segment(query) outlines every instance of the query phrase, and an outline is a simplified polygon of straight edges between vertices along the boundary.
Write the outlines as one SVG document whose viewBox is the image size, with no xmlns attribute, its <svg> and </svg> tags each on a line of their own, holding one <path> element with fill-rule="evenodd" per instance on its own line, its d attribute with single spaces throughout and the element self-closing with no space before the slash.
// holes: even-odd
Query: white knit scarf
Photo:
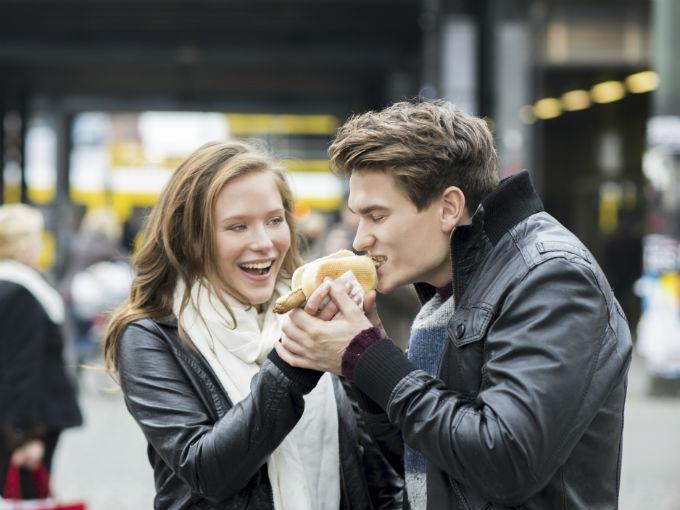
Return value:
<svg viewBox="0 0 680 510">
<path fill-rule="evenodd" d="M 9 281 L 20 285 L 27 289 L 36 299 L 42 306 L 52 322 L 59 324 L 63 324 L 65 315 L 63 300 L 59 294 L 42 276 L 38 271 L 22 263 L 12 260 L 4 260 L 0 262 L 0 280 Z"/>
<path fill-rule="evenodd" d="M 213 369 L 234 405 L 249 396 L 251 380 L 257 373 L 281 334 L 280 316 L 271 312 L 276 297 L 286 293 L 289 289 L 283 284 L 278 284 L 262 320 L 254 307 L 247 307 L 225 292 L 224 297 L 236 319 L 235 329 L 230 315 L 218 298 L 209 291 L 205 284 L 197 283 L 192 286 L 190 300 L 180 317 L 179 310 L 186 284 L 180 280 L 175 288 L 174 309 L 180 325 Z M 338 422 L 333 384 L 329 374 L 324 374 L 313 391 L 305 397 L 305 408 L 301 419 L 266 461 L 273 493 L 275 510 L 338 510 L 340 499 Z"/>
</svg>

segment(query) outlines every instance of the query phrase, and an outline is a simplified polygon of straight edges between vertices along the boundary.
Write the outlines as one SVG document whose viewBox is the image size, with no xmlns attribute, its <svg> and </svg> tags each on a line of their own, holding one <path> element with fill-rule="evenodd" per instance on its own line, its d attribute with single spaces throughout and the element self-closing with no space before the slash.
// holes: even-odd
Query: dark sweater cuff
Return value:
<svg viewBox="0 0 680 510">
<path fill-rule="evenodd" d="M 356 399 L 360 408 L 364 413 L 373 414 L 377 414 L 384 413 L 385 410 L 361 390 L 356 390 Z"/>
<path fill-rule="evenodd" d="M 417 369 L 390 340 L 382 339 L 371 344 L 359 358 L 354 369 L 353 380 L 357 387 L 373 401 L 386 410 L 393 390 L 398 383 L 407 375 Z"/>
<path fill-rule="evenodd" d="M 291 380 L 293 384 L 297 387 L 302 394 L 306 394 L 312 391 L 323 374 L 323 372 L 305 368 L 293 367 L 280 357 L 275 349 L 273 349 L 268 356 L 268 359 L 281 370 L 286 377 Z"/>
<path fill-rule="evenodd" d="M 381 332 L 375 326 L 364 330 L 357 334 L 348 345 L 343 355 L 341 368 L 343 376 L 353 381 L 355 367 L 360 357 L 368 347 L 382 338 Z"/>
</svg>

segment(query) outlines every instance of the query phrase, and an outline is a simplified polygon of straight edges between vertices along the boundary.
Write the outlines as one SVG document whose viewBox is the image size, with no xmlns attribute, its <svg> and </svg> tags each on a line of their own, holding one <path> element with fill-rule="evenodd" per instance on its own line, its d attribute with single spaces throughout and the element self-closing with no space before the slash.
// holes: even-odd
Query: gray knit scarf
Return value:
<svg viewBox="0 0 680 510">
<path fill-rule="evenodd" d="M 422 307 L 415 319 L 412 328 L 407 357 L 415 366 L 436 377 L 444 347 L 448 338 L 447 325 L 454 311 L 454 301 L 452 296 L 446 299 L 437 294 Z M 426 481 L 426 458 L 418 451 L 406 446 L 404 460 L 407 491 L 409 503 L 412 510 L 425 510 L 427 504 Z"/>
</svg>

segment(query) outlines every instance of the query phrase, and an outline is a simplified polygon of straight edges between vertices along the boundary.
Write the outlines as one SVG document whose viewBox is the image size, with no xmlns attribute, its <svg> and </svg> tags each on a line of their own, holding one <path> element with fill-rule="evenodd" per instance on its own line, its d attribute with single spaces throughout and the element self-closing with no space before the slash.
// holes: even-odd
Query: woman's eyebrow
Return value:
<svg viewBox="0 0 680 510">
<path fill-rule="evenodd" d="M 226 216 L 220 220 L 220 223 L 228 221 L 241 220 L 250 218 L 253 215 L 243 214 L 236 214 L 234 215 Z M 282 208 L 277 208 L 263 213 L 268 216 L 276 214 L 284 214 L 285 210 Z"/>
</svg>

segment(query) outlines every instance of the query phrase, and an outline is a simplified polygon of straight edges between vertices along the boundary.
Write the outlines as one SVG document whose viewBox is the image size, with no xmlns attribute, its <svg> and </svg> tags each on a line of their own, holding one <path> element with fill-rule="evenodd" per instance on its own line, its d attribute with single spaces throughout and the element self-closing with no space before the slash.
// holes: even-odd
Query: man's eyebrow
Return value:
<svg viewBox="0 0 680 510">
<path fill-rule="evenodd" d="M 377 210 L 384 211 L 388 209 L 387 207 L 380 205 L 369 205 L 362 208 L 361 208 L 356 212 L 348 206 L 348 208 L 351 212 L 355 214 L 366 215 Z"/>
</svg>

